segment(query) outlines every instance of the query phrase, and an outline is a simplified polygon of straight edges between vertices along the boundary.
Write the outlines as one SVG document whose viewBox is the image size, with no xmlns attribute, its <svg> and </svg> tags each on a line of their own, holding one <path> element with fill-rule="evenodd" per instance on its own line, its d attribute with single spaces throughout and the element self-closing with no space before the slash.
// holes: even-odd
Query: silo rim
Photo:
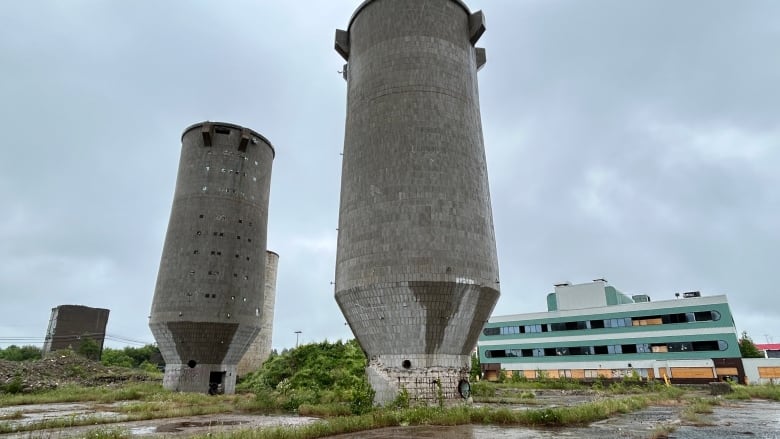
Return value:
<svg viewBox="0 0 780 439">
<path fill-rule="evenodd" d="M 363 9 L 376 0 L 364 0 L 357 8 L 350 19 L 347 29 L 349 31 L 354 21 Z M 462 8 L 466 12 L 467 16 L 471 16 L 471 12 L 467 5 L 461 0 L 449 0 L 455 3 Z"/>
<path fill-rule="evenodd" d="M 207 123 L 215 125 L 223 126 L 240 130 L 242 130 L 246 128 L 240 125 L 235 124 L 226 122 L 212 121 L 204 121 L 202 122 L 196 123 L 189 126 L 183 130 L 180 141 L 183 141 L 184 135 L 191 130 L 202 126 Z M 259 137 L 266 145 L 268 145 L 272 152 L 272 156 L 275 157 L 275 149 L 272 143 L 263 135 L 247 127 L 247 129 L 251 132 L 253 136 Z"/>
<path fill-rule="evenodd" d="M 278 258 L 279 256 L 279 254 L 277 252 L 270 250 L 266 249 L 266 252 L 269 253 L 276 255 Z"/>
</svg>

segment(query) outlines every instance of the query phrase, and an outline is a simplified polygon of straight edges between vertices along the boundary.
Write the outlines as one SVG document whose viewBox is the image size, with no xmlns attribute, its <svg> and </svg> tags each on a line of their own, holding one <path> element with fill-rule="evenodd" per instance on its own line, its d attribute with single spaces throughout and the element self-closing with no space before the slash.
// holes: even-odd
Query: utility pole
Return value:
<svg viewBox="0 0 780 439">
<path fill-rule="evenodd" d="M 299 345 L 299 337 L 302 332 L 303 331 L 297 330 L 299 331 L 294 331 L 295 335 L 296 333 L 296 349 Z"/>
</svg>

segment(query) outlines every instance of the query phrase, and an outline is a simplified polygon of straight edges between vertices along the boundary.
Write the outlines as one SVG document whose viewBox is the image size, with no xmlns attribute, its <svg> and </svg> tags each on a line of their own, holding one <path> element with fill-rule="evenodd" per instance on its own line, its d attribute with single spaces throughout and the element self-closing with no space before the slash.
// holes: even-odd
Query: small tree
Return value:
<svg viewBox="0 0 780 439">
<path fill-rule="evenodd" d="M 472 353 L 471 358 L 470 381 L 478 381 L 481 377 L 481 366 L 480 359 L 478 353 Z"/>
<path fill-rule="evenodd" d="M 134 364 L 133 358 L 129 356 L 123 351 L 109 348 L 105 348 L 102 354 L 101 361 L 103 365 L 108 366 L 116 366 L 128 368 L 132 368 Z"/>
<path fill-rule="evenodd" d="M 760 350 L 756 347 L 752 340 L 748 335 L 746 331 L 743 331 L 740 339 L 739 340 L 739 346 L 742 358 L 763 358 L 764 356 Z"/>
<path fill-rule="evenodd" d="M 77 353 L 91 360 L 96 361 L 100 361 L 101 351 L 100 345 L 92 338 L 87 336 L 82 336 L 81 342 L 77 349 Z"/>
</svg>

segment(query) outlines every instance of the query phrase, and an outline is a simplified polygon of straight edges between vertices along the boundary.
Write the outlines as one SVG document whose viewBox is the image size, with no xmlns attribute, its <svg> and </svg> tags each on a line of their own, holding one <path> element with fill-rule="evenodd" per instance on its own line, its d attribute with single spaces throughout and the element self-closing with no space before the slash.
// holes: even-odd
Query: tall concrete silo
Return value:
<svg viewBox="0 0 780 439">
<path fill-rule="evenodd" d="M 272 251 L 266 251 L 265 266 L 265 274 L 263 302 L 263 307 L 259 321 L 260 331 L 250 345 L 243 357 L 238 364 L 237 371 L 238 376 L 243 376 L 260 368 L 270 355 L 272 346 L 273 325 L 276 290 L 276 284 L 279 255 Z"/>
<path fill-rule="evenodd" d="M 204 122 L 187 127 L 182 136 L 182 147 L 174 199 L 159 270 L 149 324 L 166 363 L 164 388 L 189 392 L 234 392 L 237 364 L 260 329 L 263 306 L 267 218 L 271 173 L 274 149 L 267 139 L 255 131 L 233 124 L 217 122 Z"/>
<path fill-rule="evenodd" d="M 348 92 L 340 206 L 335 297 L 352 330 L 369 359 L 368 374 L 379 404 L 392 400 L 403 386 L 414 399 L 458 398 L 468 376 L 471 351 L 499 296 L 498 267 L 478 97 L 477 72 L 485 62 L 485 50 L 473 46 L 485 30 L 483 13 L 472 13 L 460 0 L 366 0 L 355 11 L 346 30 L 336 30 L 336 50 L 348 61 L 344 68 Z"/>
</svg>

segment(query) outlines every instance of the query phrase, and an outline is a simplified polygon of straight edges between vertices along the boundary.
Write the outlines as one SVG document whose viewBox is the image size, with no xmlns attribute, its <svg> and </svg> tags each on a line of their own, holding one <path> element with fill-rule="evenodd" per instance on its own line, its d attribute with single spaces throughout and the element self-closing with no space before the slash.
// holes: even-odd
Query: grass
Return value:
<svg viewBox="0 0 780 439">
<path fill-rule="evenodd" d="M 674 432 L 677 428 L 675 426 L 668 424 L 663 424 L 655 427 L 650 434 L 649 439 L 667 439 L 670 433 Z"/>
<path fill-rule="evenodd" d="M 58 389 L 34 393 L 0 394 L 0 407 L 35 404 L 92 401 L 107 403 L 126 400 L 136 400 L 141 399 L 148 395 L 161 392 L 163 387 L 158 383 L 135 383 L 119 387 L 84 387 L 71 385 L 59 387 Z"/>
<path fill-rule="evenodd" d="M 727 399 L 732 399 L 745 400 L 753 398 L 760 399 L 764 399 L 776 401 L 780 401 L 780 386 L 774 384 L 746 386 L 744 385 L 732 384 L 732 392 L 723 396 Z"/>
<path fill-rule="evenodd" d="M 713 405 L 720 405 L 720 400 L 712 398 L 707 399 L 695 398 L 690 401 L 689 405 L 682 410 L 681 415 L 681 419 L 686 422 L 696 426 L 702 426 L 713 425 L 715 424 L 704 415 L 713 414 Z"/>
<path fill-rule="evenodd" d="M 22 419 L 24 415 L 22 410 L 18 410 L 11 412 L 1 415 L 0 416 L 0 421 L 5 420 L 15 420 Z"/>
<path fill-rule="evenodd" d="M 515 411 L 503 408 L 476 408 L 463 406 L 443 409 L 438 407 L 418 407 L 396 410 L 378 410 L 366 415 L 329 418 L 311 424 L 294 427 L 279 427 L 251 430 L 243 430 L 199 436 L 203 438 L 246 439 L 310 439 L 387 427 L 418 425 L 457 425 L 468 424 L 509 425 L 533 427 L 558 427 L 582 425 L 620 413 L 626 413 L 646 407 L 653 400 L 645 396 L 633 396 L 619 399 L 611 399 L 582 404 L 575 407 L 550 408 Z"/>
<path fill-rule="evenodd" d="M 209 396 L 204 394 L 167 392 L 158 385 L 144 384 L 137 388 L 135 384 L 124 389 L 115 389 L 95 388 L 87 389 L 75 388 L 74 395 L 62 395 L 66 388 L 40 394 L 20 395 L 29 398 L 23 400 L 32 402 L 21 402 L 17 399 L 12 400 L 17 404 L 31 404 L 57 402 L 91 401 L 100 404 L 123 400 L 132 402 L 110 408 L 117 413 L 117 416 L 100 416 L 92 415 L 59 417 L 26 424 L 0 423 L 0 434 L 31 431 L 54 428 L 66 428 L 79 426 L 109 424 L 120 421 L 135 421 L 233 412 L 247 400 L 251 399 L 252 395 L 231 395 Z M 101 432 L 110 431 L 100 429 L 96 431 Z"/>
</svg>

